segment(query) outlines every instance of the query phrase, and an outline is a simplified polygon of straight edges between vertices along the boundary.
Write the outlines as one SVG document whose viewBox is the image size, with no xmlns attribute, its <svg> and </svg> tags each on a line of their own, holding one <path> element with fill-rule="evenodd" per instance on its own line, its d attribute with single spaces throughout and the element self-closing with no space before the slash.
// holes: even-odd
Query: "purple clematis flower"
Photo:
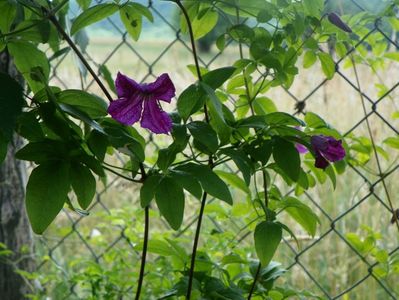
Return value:
<svg viewBox="0 0 399 300">
<path fill-rule="evenodd" d="M 118 99 L 112 102 L 108 108 L 108 112 L 112 118 L 125 125 L 131 125 L 140 120 L 141 126 L 148 129 L 157 134 L 168 134 L 172 128 L 172 121 L 169 115 L 163 111 L 160 105 L 160 100 L 170 103 L 171 99 L 175 96 L 175 88 L 168 74 L 163 74 L 156 79 L 155 82 L 147 84 L 140 84 L 124 75 L 118 72 L 115 83 Z"/>
<path fill-rule="evenodd" d="M 315 167 L 323 169 L 328 168 L 329 162 L 333 162 L 338 161 L 343 159 L 346 155 L 345 150 L 342 146 L 342 141 L 334 139 L 333 137 L 321 135 L 316 135 L 311 137 L 311 144 L 314 151 L 316 160 L 315 163 Z"/>
<path fill-rule="evenodd" d="M 299 143 L 295 143 L 295 147 L 300 154 L 304 154 L 308 152 L 308 149 L 303 145 Z"/>
</svg>

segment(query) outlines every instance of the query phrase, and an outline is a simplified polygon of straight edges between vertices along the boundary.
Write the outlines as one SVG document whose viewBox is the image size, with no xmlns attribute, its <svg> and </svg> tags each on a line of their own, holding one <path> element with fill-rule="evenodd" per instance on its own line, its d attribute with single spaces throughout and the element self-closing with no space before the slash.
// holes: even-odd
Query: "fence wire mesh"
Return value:
<svg viewBox="0 0 399 300">
<path fill-rule="evenodd" d="M 366 251 L 359 251 L 351 237 L 351 233 L 361 234 L 361 226 L 365 225 L 380 233 L 382 237 L 377 241 L 393 257 L 399 253 L 398 233 L 389 224 L 392 213 L 384 192 L 382 178 L 387 183 L 390 194 L 396 195 L 399 163 L 397 159 L 382 163 L 382 175 L 378 172 L 375 161 L 370 157 L 370 171 L 354 164 L 339 178 L 335 192 L 327 185 L 305 192 L 301 197 L 319 216 L 321 224 L 315 237 L 309 237 L 296 230 L 300 244 L 299 249 L 288 236 L 279 249 L 276 260 L 281 262 L 288 270 L 284 280 L 294 288 L 308 290 L 327 299 L 399 299 L 397 284 L 379 275 L 381 263 Z M 120 294 L 114 298 L 131 299 L 135 289 L 134 272 L 138 270 L 141 252 L 139 247 L 143 226 L 143 214 L 138 208 L 138 187 L 117 177 L 109 176 L 107 182 L 98 183 L 98 190 L 96 198 L 89 210 L 89 217 L 77 214 L 65 209 L 45 235 L 38 239 L 39 274 L 54 274 L 64 279 L 57 286 L 43 285 L 45 295 L 50 289 L 56 290 L 56 299 L 80 299 L 82 289 L 70 275 L 79 276 L 79 272 L 89 272 L 93 279 L 92 285 L 100 284 L 102 277 L 96 277 L 96 265 L 111 270 L 115 259 L 121 259 L 126 270 L 118 270 L 125 278 Z M 397 42 L 382 29 L 380 20 L 376 19 L 373 25 L 342 58 L 336 56 L 336 74 L 332 80 L 327 80 L 322 72 L 304 70 L 289 90 L 278 88 L 267 94 L 280 110 L 300 114 L 314 110 L 350 139 L 354 136 L 367 136 L 366 121 L 371 123 L 373 133 L 378 142 L 399 133 L 398 122 L 390 117 L 395 109 L 398 83 L 398 64 L 390 64 L 384 71 L 376 72 L 372 66 L 359 66 L 359 83 L 352 68 L 347 68 L 354 54 L 364 51 L 371 36 L 378 36 L 392 51 L 399 50 Z M 186 65 L 192 64 L 192 54 L 187 39 L 175 24 L 174 10 L 167 8 L 174 3 L 158 1 L 148 1 L 147 5 L 154 16 L 155 31 L 143 29 L 141 42 L 133 42 L 114 19 L 108 19 L 101 24 L 112 31 L 112 35 L 97 34 L 87 43 L 87 36 L 81 34 L 77 41 L 91 65 L 100 73 L 100 67 L 106 64 L 113 75 L 119 70 L 130 75 L 139 81 L 150 81 L 162 72 L 169 72 L 173 78 L 179 93 L 194 79 L 186 69 Z M 52 83 L 67 88 L 82 88 L 101 95 L 100 91 L 71 52 L 53 62 Z M 251 229 L 244 220 L 237 218 L 221 218 L 209 209 L 204 227 L 219 233 L 228 233 L 231 243 L 227 245 L 232 249 L 252 244 Z M 229 41 L 223 53 L 218 52 L 214 46 L 209 52 L 199 54 L 201 66 L 209 68 L 231 65 L 239 56 L 238 45 Z M 185 218 L 184 225 L 180 231 L 173 233 L 174 239 L 189 238 L 196 223 L 198 212 L 198 203 L 192 202 Z M 151 225 L 151 236 L 155 237 L 161 232 L 170 229 L 158 218 Z M 153 136 L 150 149 L 157 150 L 166 142 Z M 366 101 L 367 115 L 363 114 L 361 104 L 362 98 Z M 150 264 L 162 260 L 155 255 L 150 255 Z M 147 293 L 145 299 L 156 299 L 161 296 Z M 121 157 L 113 163 L 123 166 L 126 162 Z M 358 11 L 365 10 L 360 4 L 352 0 Z M 382 92 L 374 87 L 376 83 L 385 86 Z M 290 189 L 286 195 L 296 192 Z M 154 210 L 151 215 L 158 216 Z M 85 268 L 79 269 L 84 264 Z"/>
</svg>

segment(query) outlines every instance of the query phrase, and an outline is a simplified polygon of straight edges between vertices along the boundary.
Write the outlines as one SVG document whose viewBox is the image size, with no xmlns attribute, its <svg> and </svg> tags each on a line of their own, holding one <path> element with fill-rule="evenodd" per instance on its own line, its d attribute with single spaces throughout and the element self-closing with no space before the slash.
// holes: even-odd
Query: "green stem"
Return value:
<svg viewBox="0 0 399 300">
<path fill-rule="evenodd" d="M 261 263 L 259 262 L 257 270 L 255 274 L 253 283 L 250 290 L 247 300 L 250 300 L 251 299 L 253 294 L 255 290 L 256 285 L 261 269 Z"/>
<path fill-rule="evenodd" d="M 49 19 L 54 25 L 57 29 L 58 31 L 63 37 L 68 44 L 70 46 L 86 68 L 93 77 L 96 82 L 110 102 L 114 101 L 113 100 L 112 96 L 111 96 L 106 88 L 97 75 L 91 67 L 80 51 L 72 40 L 64 30 L 61 25 L 55 17 L 54 15 L 50 14 Z"/>
<path fill-rule="evenodd" d="M 140 296 L 143 282 L 145 269 L 147 252 L 148 247 L 149 233 L 149 206 L 145 206 L 145 225 L 144 232 L 143 249 L 141 259 L 140 273 L 139 274 L 138 285 L 135 298 L 136 300 L 140 299 Z"/>
<path fill-rule="evenodd" d="M 202 197 L 200 210 L 194 240 L 191 258 L 187 291 L 186 295 L 186 299 L 190 300 L 191 297 L 192 287 L 194 276 L 195 264 L 196 256 L 201 228 L 207 196 L 207 192 L 204 192 Z M 198 58 L 193 31 L 190 19 L 186 9 L 183 4 L 179 0 L 175 0 L 175 2 L 178 6 L 182 12 L 186 21 L 189 33 L 191 44 L 197 75 L 200 82 L 202 81 L 202 77 L 199 64 Z M 206 104 L 204 104 L 204 109 L 205 119 L 208 124 L 210 121 L 208 110 Z M 213 157 L 209 155 L 208 164 L 212 169 L 214 166 Z"/>
</svg>

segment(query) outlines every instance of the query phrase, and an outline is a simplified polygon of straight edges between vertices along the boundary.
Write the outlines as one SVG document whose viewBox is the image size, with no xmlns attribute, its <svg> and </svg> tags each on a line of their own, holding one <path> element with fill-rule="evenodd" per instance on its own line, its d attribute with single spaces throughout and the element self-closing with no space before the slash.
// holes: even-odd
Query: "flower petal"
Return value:
<svg viewBox="0 0 399 300">
<path fill-rule="evenodd" d="M 297 150 L 300 154 L 304 154 L 308 152 L 308 149 L 303 145 L 299 143 L 295 143 L 295 146 Z"/>
<path fill-rule="evenodd" d="M 338 161 L 344 158 L 346 154 L 345 151 L 345 150 L 342 146 L 342 141 L 335 141 L 337 140 L 330 142 L 328 147 L 326 151 L 323 152 L 326 159 L 332 162 Z"/>
<path fill-rule="evenodd" d="M 157 134 L 161 134 L 162 133 L 166 134 L 170 132 L 172 128 L 172 120 L 166 112 L 162 111 L 157 101 L 149 100 L 144 101 L 144 109 L 141 121 L 141 126 L 148 129 Z"/>
<path fill-rule="evenodd" d="M 151 95 L 151 100 L 161 100 L 170 103 L 171 99 L 175 96 L 175 88 L 173 83 L 168 75 L 169 74 L 164 73 L 157 78 L 156 81 L 145 86 L 145 89 L 144 87 L 146 93 Z"/>
<path fill-rule="evenodd" d="M 133 95 L 129 98 L 123 98 L 113 101 L 108 108 L 108 112 L 112 117 L 112 118 L 125 125 L 131 125 L 139 120 L 141 115 L 143 99 L 137 95 Z"/>
<path fill-rule="evenodd" d="M 135 94 L 139 92 L 142 92 L 143 86 L 138 83 L 132 79 L 131 79 L 124 75 L 119 72 L 118 71 L 117 77 L 115 81 L 115 85 L 118 97 L 121 98 L 128 98 L 133 94 Z"/>
<path fill-rule="evenodd" d="M 329 162 L 318 152 L 316 152 L 315 157 L 316 158 L 315 162 L 315 166 L 316 168 L 325 169 L 329 166 Z"/>
</svg>

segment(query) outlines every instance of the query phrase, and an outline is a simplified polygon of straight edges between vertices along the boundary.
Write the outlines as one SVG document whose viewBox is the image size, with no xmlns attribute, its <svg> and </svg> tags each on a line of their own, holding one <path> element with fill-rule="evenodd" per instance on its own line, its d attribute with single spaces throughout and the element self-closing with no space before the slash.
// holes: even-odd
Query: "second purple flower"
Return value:
<svg viewBox="0 0 399 300">
<path fill-rule="evenodd" d="M 316 135 L 311 137 L 311 144 L 314 151 L 316 160 L 315 163 L 315 167 L 323 169 L 328 168 L 329 162 L 333 162 L 338 161 L 343 159 L 346 155 L 345 150 L 342 145 L 342 141 L 334 139 L 333 137 L 321 135 Z"/>
<path fill-rule="evenodd" d="M 163 74 L 156 79 L 155 82 L 147 84 L 140 84 L 124 75 L 118 72 L 115 82 L 118 99 L 112 102 L 108 108 L 108 112 L 112 118 L 125 125 L 131 125 L 140 120 L 141 126 L 148 129 L 157 134 L 166 134 L 170 132 L 172 128 L 172 121 L 169 115 L 163 111 L 160 105 L 160 101 L 164 101 L 170 103 L 171 99 L 175 96 L 175 88 L 168 74 Z"/>
</svg>

